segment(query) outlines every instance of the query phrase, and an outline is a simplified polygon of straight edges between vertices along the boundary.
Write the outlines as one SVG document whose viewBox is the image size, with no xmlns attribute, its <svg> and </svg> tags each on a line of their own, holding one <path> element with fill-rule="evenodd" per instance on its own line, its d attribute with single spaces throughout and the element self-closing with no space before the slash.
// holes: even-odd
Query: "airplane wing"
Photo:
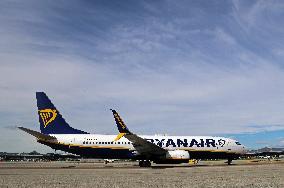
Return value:
<svg viewBox="0 0 284 188">
<path fill-rule="evenodd" d="M 126 134 L 125 137 L 133 143 L 135 149 L 142 155 L 162 155 L 166 153 L 167 151 L 164 149 L 144 139 L 140 137 L 135 134 Z"/>
<path fill-rule="evenodd" d="M 115 140 L 114 141 L 120 140 L 119 139 L 123 136 L 132 142 L 134 147 L 139 153 L 139 154 L 144 155 L 150 156 L 153 155 L 162 155 L 166 153 L 168 151 L 156 145 L 137 135 L 130 132 L 123 121 L 119 115 L 116 111 L 111 109 L 119 131 L 119 133 Z"/>
<path fill-rule="evenodd" d="M 33 130 L 22 127 L 17 127 L 20 129 L 30 134 L 38 139 L 43 140 L 53 140 L 57 138 L 55 137 L 43 134 Z"/>
</svg>

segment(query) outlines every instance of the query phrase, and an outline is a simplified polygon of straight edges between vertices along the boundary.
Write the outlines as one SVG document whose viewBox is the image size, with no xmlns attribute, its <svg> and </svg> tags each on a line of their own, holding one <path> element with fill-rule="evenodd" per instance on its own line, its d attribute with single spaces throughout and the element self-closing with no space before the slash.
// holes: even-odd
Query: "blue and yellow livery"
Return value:
<svg viewBox="0 0 284 188">
<path fill-rule="evenodd" d="M 142 167 L 147 167 L 151 166 L 151 162 L 158 163 L 183 163 L 193 159 L 228 159 L 228 164 L 241 155 L 245 153 L 245 147 L 235 140 L 229 138 L 205 136 L 162 136 L 136 135 L 129 130 L 123 120 L 115 110 L 111 109 L 119 132 L 119 135 L 110 135 L 90 134 L 84 131 L 73 128 L 68 124 L 58 111 L 44 92 L 37 92 L 36 95 L 40 128 L 40 132 L 39 132 L 22 127 L 18 127 L 22 130 L 36 137 L 38 142 L 57 150 L 60 150 L 80 155 L 84 157 L 110 159 L 125 159 L 140 160 L 139 165 Z"/>
</svg>

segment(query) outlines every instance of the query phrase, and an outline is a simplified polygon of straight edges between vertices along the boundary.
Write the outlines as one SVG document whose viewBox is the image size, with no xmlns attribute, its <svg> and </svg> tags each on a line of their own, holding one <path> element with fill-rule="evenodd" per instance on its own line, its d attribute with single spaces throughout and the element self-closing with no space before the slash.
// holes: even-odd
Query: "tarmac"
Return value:
<svg viewBox="0 0 284 188">
<path fill-rule="evenodd" d="M 284 160 L 238 160 L 229 166 L 225 164 L 225 161 L 201 161 L 197 164 L 165 165 L 154 165 L 150 168 L 140 168 L 137 162 L 116 162 L 107 164 L 94 162 L 4 162 L 0 162 L 0 187 L 52 187 L 98 187 L 102 188 L 135 187 L 226 187 L 284 187 Z"/>
</svg>

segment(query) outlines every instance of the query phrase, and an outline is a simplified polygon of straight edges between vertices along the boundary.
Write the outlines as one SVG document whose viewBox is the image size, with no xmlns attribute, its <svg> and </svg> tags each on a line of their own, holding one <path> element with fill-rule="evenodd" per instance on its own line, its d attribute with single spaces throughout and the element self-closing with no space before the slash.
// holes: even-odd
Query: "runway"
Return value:
<svg viewBox="0 0 284 188">
<path fill-rule="evenodd" d="M 107 188 L 122 187 L 284 187 L 284 165 L 283 161 L 239 161 L 230 166 L 225 165 L 224 161 L 210 161 L 195 165 L 190 165 L 186 164 L 180 165 L 155 165 L 151 168 L 139 168 L 135 162 L 110 163 L 106 165 L 102 163 L 51 162 L 0 162 L 0 187 L 103 187 Z"/>
</svg>

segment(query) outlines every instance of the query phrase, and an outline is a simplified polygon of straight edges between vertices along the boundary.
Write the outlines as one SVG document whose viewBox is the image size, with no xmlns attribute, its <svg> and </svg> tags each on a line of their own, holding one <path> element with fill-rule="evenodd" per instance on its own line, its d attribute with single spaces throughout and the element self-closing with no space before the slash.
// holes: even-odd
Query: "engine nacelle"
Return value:
<svg viewBox="0 0 284 188">
<path fill-rule="evenodd" d="M 188 151 L 182 150 L 175 150 L 171 151 L 168 151 L 166 154 L 166 159 L 190 159 L 190 156 Z"/>
<path fill-rule="evenodd" d="M 139 156 L 140 154 L 137 150 L 133 150 L 135 151 L 132 151 L 133 156 Z"/>
</svg>

